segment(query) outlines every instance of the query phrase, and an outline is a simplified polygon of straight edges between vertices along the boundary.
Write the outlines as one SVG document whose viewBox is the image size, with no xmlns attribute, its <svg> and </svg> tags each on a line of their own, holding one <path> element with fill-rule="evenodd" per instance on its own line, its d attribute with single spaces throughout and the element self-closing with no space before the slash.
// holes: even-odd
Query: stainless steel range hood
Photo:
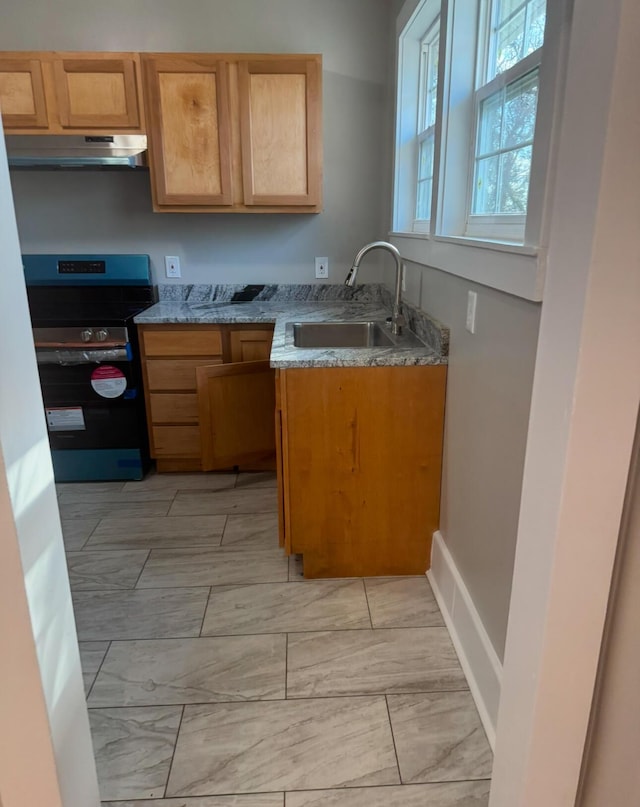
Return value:
<svg viewBox="0 0 640 807">
<path fill-rule="evenodd" d="M 6 143 L 10 167 L 34 169 L 75 169 L 144 168 L 147 164 L 146 159 L 147 139 L 145 135 L 82 136 L 60 135 L 6 135 Z"/>
</svg>

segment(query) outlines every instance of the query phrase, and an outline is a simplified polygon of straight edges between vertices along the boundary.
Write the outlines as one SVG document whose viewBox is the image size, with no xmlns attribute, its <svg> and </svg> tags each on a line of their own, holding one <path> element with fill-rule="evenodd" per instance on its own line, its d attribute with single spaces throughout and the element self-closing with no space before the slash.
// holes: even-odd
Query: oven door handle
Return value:
<svg viewBox="0 0 640 807">
<path fill-rule="evenodd" d="M 126 362 L 132 361 L 132 349 L 128 343 L 126 346 L 114 348 L 82 349 L 36 349 L 36 358 L 39 365 L 54 365 L 67 366 L 87 364 L 98 364 L 111 361 Z"/>
</svg>

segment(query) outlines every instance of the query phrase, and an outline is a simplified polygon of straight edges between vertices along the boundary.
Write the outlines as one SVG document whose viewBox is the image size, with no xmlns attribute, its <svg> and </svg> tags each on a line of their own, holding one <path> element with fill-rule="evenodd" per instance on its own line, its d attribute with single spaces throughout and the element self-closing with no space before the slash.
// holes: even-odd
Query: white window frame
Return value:
<svg viewBox="0 0 640 807">
<path fill-rule="evenodd" d="M 407 260 L 454 274 L 530 300 L 542 300 L 555 152 L 554 147 L 558 120 L 562 111 L 571 0 L 548 0 L 544 52 L 539 71 L 537 115 L 524 237 L 517 242 L 508 232 L 514 221 L 489 221 L 489 236 L 480 237 L 468 221 L 467 208 L 472 177 L 468 169 L 474 152 L 477 114 L 474 95 L 479 55 L 471 45 L 471 32 L 477 42 L 479 0 L 441 0 L 441 23 L 435 177 L 429 233 L 413 231 L 413 218 L 406 214 L 415 197 L 415 188 L 407 195 L 407 176 L 410 166 L 403 127 L 410 121 L 406 106 L 412 92 L 417 93 L 417 79 L 411 82 L 410 48 L 403 38 L 410 23 L 420 11 L 424 0 L 406 0 L 397 18 L 398 56 L 398 79 L 393 218 L 389 237 Z M 453 34 L 462 42 L 466 41 L 466 52 L 461 51 L 460 58 L 450 58 Z M 461 79 L 473 88 L 462 101 L 456 90 Z M 466 134 L 457 140 L 449 136 L 453 124 Z M 455 1 L 463 4 L 462 13 L 453 14 Z"/>
<path fill-rule="evenodd" d="M 537 69 L 538 73 L 538 87 L 543 48 L 539 48 L 526 56 L 503 72 L 489 75 L 489 65 L 495 64 L 497 39 L 493 34 L 493 29 L 497 28 L 496 19 L 499 4 L 499 0 L 490 0 L 489 4 L 480 2 L 479 13 L 478 48 L 476 72 L 476 86 L 474 96 L 474 118 L 475 126 L 469 165 L 469 182 L 467 195 L 465 236 L 496 239 L 517 243 L 524 243 L 527 214 L 509 214 L 485 215 L 473 213 L 475 165 L 477 158 L 477 144 L 480 128 L 480 108 L 484 100 Z M 531 142 L 533 148 L 535 140 L 535 136 Z M 521 3 L 526 6 L 526 0 Z"/>
<path fill-rule="evenodd" d="M 474 117 L 475 125 L 469 161 L 465 235 L 474 237 L 496 239 L 517 243 L 524 243 L 527 214 L 509 214 L 485 215 L 472 213 L 474 190 L 475 166 L 477 159 L 477 144 L 480 128 L 480 108 L 483 101 L 501 90 L 523 78 L 537 69 L 539 87 L 539 72 L 542 54 L 542 47 L 527 56 L 522 60 L 477 89 L 474 94 Z M 529 143 L 534 147 L 535 137 Z"/>
<path fill-rule="evenodd" d="M 431 83 L 430 56 L 435 48 L 439 48 L 440 32 L 440 14 L 438 14 L 421 40 L 420 68 L 418 86 L 418 99 L 416 161 L 417 159 L 416 181 L 415 217 L 412 224 L 412 232 L 430 233 L 431 213 L 433 206 L 433 194 L 435 171 L 436 126 L 437 111 L 432 124 L 427 121 L 427 106 L 430 99 L 429 84 Z M 420 178 L 420 154 L 422 145 L 426 140 L 433 138 L 433 152 L 431 160 L 431 176 Z M 418 205 L 420 182 L 431 181 L 431 191 L 429 203 L 429 218 L 418 218 Z"/>
<path fill-rule="evenodd" d="M 426 238 L 431 230 L 431 220 L 416 219 L 419 142 L 418 137 L 421 124 L 422 102 L 420 80 L 422 72 L 420 68 L 423 59 L 424 43 L 433 31 L 440 12 L 441 0 L 415 0 L 414 7 L 403 25 L 406 30 L 398 45 L 401 55 L 398 68 L 401 78 L 403 101 L 398 106 L 399 123 L 395 148 L 398 161 L 394 178 L 394 228 Z M 437 171 L 437 136 L 434 152 L 434 172 Z M 433 215 L 433 193 L 431 211 Z"/>
</svg>

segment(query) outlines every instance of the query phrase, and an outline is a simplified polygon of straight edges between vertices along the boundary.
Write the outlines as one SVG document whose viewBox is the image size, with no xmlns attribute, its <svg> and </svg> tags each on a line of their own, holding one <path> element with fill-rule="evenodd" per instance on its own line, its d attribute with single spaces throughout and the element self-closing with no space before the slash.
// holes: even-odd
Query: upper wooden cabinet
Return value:
<svg viewBox="0 0 640 807">
<path fill-rule="evenodd" d="M 49 125 L 44 87 L 42 64 L 39 59 L 11 58 L 4 54 L 0 56 L 0 110 L 5 130 L 24 129 L 47 129 Z"/>
<path fill-rule="evenodd" d="M 13 133 L 77 133 L 96 134 L 131 133 L 144 131 L 143 107 L 139 77 L 140 71 L 139 55 L 131 53 L 89 53 L 34 52 L 30 53 L 0 53 L 0 105 L 5 131 Z"/>
<path fill-rule="evenodd" d="M 311 59 L 287 59 L 275 57 L 267 59 L 240 61 L 238 65 L 244 201 L 245 205 L 318 205 L 320 197 L 321 124 L 320 109 L 320 61 Z"/>
<path fill-rule="evenodd" d="M 216 57 L 204 55 L 191 57 L 155 54 L 143 58 L 145 73 L 149 127 L 154 205 L 159 209 L 164 206 L 179 205 L 232 205 L 230 115 L 228 89 L 227 64 Z"/>
<path fill-rule="evenodd" d="M 321 55 L 173 54 L 143 54 L 145 94 L 151 157 L 151 177 L 155 211 L 208 212 L 318 212 L 321 208 L 322 149 L 321 126 Z"/>
</svg>

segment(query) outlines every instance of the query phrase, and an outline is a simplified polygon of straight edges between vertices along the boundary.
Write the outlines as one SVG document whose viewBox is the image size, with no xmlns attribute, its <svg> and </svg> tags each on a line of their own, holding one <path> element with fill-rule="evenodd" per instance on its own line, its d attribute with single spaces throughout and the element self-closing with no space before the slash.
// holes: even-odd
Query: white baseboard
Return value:
<svg viewBox="0 0 640 807">
<path fill-rule="evenodd" d="M 433 537 L 431 568 L 427 574 L 467 680 L 490 744 L 494 748 L 502 678 L 502 666 L 490 640 L 465 584 L 445 543 L 441 534 L 438 530 Z"/>
</svg>

